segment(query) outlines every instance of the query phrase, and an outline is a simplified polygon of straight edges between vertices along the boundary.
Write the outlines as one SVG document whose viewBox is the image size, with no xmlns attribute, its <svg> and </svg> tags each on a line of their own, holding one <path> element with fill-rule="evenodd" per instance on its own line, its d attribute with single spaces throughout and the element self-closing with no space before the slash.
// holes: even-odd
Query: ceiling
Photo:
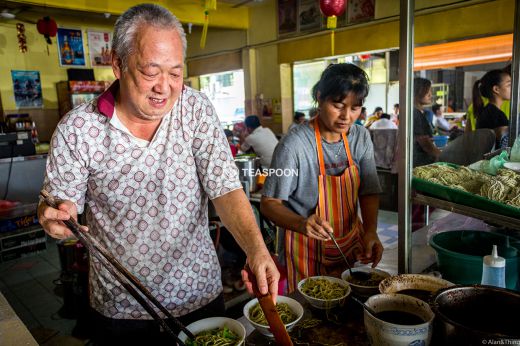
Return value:
<svg viewBox="0 0 520 346">
<path fill-rule="evenodd" d="M 0 12 L 5 10 L 16 15 L 14 20 L 32 22 L 45 15 L 55 16 L 76 17 L 82 20 L 105 20 L 109 23 L 113 23 L 119 14 L 128 8 L 143 1 L 104 1 L 104 6 L 89 5 L 95 2 L 83 2 L 72 0 L 0 0 Z M 217 0 L 217 11 L 210 12 L 210 26 L 229 28 L 246 29 L 248 25 L 248 8 L 260 4 L 263 0 Z M 204 0 L 158 0 L 157 3 L 168 8 L 184 23 L 192 23 L 200 26 L 204 21 Z"/>
</svg>

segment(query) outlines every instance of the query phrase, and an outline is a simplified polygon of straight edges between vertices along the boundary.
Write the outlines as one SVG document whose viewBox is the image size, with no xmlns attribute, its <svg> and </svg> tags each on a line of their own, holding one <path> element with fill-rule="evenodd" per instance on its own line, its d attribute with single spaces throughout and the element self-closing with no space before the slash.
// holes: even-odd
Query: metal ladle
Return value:
<svg viewBox="0 0 520 346">
<path fill-rule="evenodd" d="M 355 296 L 351 295 L 351 297 L 355 302 L 359 304 L 372 315 L 375 317 L 377 316 L 377 313 L 369 306 L 368 305 L 357 298 Z"/>
<path fill-rule="evenodd" d="M 352 269 L 350 264 L 346 257 L 342 251 L 334 236 L 332 232 L 328 232 L 335 245 L 338 250 L 342 256 L 349 270 L 350 276 L 355 279 L 361 281 L 368 281 L 370 278 L 370 274 L 365 272 L 359 272 L 361 271 L 356 272 L 352 272 Z"/>
</svg>

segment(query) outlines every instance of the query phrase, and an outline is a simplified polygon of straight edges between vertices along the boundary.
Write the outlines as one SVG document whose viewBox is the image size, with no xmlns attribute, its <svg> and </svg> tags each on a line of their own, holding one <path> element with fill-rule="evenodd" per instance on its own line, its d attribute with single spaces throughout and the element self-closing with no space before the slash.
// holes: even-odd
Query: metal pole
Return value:
<svg viewBox="0 0 520 346">
<path fill-rule="evenodd" d="M 400 0 L 400 39 L 399 62 L 399 98 L 400 106 L 399 145 L 400 159 L 398 169 L 399 174 L 398 179 L 398 273 L 409 273 L 411 269 L 412 242 L 411 237 L 411 175 L 412 157 L 411 153 L 412 145 L 413 107 L 413 99 L 412 95 L 413 87 L 414 19 L 414 0 Z"/>
<path fill-rule="evenodd" d="M 519 111 L 518 103 L 520 95 L 519 81 L 520 63 L 520 8 L 518 0 L 515 5 L 515 13 L 514 32 L 513 47 L 512 76 L 512 92 L 511 99 L 509 135 L 509 146 L 513 145 L 514 141 L 518 135 L 519 116 L 518 109 Z"/>
</svg>

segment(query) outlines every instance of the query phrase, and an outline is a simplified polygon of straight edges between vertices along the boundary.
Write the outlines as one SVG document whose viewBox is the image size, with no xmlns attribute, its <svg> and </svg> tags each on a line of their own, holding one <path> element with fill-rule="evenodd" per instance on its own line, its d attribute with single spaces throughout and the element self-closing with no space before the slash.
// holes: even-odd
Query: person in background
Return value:
<svg viewBox="0 0 520 346">
<path fill-rule="evenodd" d="M 437 132 L 442 135 L 447 135 L 454 126 L 449 123 L 443 116 L 442 105 L 435 103 L 432 107 L 432 111 L 434 115 L 433 125 L 436 130 L 437 128 Z"/>
<path fill-rule="evenodd" d="M 369 128 L 370 130 L 383 129 L 398 129 L 397 125 L 392 121 L 391 120 L 390 121 L 391 117 L 388 113 L 385 113 L 381 114 L 380 119 L 374 122 Z"/>
<path fill-rule="evenodd" d="M 376 107 L 373 114 L 367 119 L 364 125 L 367 129 L 368 128 L 372 125 L 372 123 L 378 120 L 383 112 L 383 111 L 382 107 Z"/>
<path fill-rule="evenodd" d="M 165 8 L 154 4 L 141 4 L 128 9 L 115 22 L 111 62 L 116 81 L 100 96 L 75 108 L 61 119 L 53 135 L 48 156 L 43 188 L 61 202 L 56 210 L 43 202 L 38 205 L 38 219 L 46 233 L 53 238 L 64 239 L 74 235 L 62 222 L 84 212 L 89 234 L 131 271 L 159 302 L 185 325 L 208 316 L 221 316 L 225 312 L 220 265 L 208 228 L 208 198 L 212 202 L 223 224 L 231 232 L 247 255 L 247 261 L 257 280 L 261 293 L 277 295 L 279 273 L 267 249 L 242 186 L 217 114 L 206 95 L 182 84 L 187 42 L 183 27 L 177 18 Z M 89 260 L 89 295 L 92 312 L 91 330 L 93 345 L 171 345 L 171 341 L 146 311 L 108 271 L 92 255 Z M 243 279 L 252 294 L 247 273 L 242 272 Z"/>
<path fill-rule="evenodd" d="M 234 143 L 234 136 L 232 131 L 228 129 L 225 129 L 224 132 L 230 147 L 230 148 L 233 158 L 236 157 L 238 150 L 237 146 Z"/>
<path fill-rule="evenodd" d="M 414 138 L 413 153 L 413 167 L 430 164 L 438 160 L 441 151 L 433 144 L 433 131 L 431 123 L 427 118 L 424 108 L 427 105 L 431 104 L 432 100 L 431 81 L 427 79 L 418 77 L 414 79 L 414 100 L 413 123 L 413 134 Z"/>
<path fill-rule="evenodd" d="M 361 110 L 360 116 L 358 118 L 355 122 L 356 125 L 364 126 L 365 120 L 366 122 L 367 114 L 366 107 L 362 107 Z"/>
<path fill-rule="evenodd" d="M 304 123 L 305 121 L 305 114 L 297 111 L 294 115 L 294 120 L 291 124 L 288 129 L 288 132 L 299 125 Z"/>
<path fill-rule="evenodd" d="M 383 248 L 377 234 L 377 221 L 380 187 L 375 165 L 373 147 L 369 132 L 363 126 L 353 126 L 361 112 L 361 108 L 369 90 L 367 76 L 363 70 L 352 64 L 330 64 L 323 72 L 320 79 L 312 90 L 312 96 L 318 107 L 318 116 L 308 124 L 300 126 L 283 138 L 275 151 L 271 168 L 298 171 L 297 175 L 272 175 L 268 177 L 264 186 L 260 212 L 278 226 L 285 229 L 285 257 L 288 276 L 289 292 L 294 291 L 298 282 L 304 278 L 315 275 L 329 275 L 339 277 L 346 268 L 346 264 L 328 234 L 333 232 L 344 254 L 349 258 L 352 264 L 356 259 L 375 267 L 381 259 Z M 358 216 L 358 207 L 363 218 Z"/>
<path fill-rule="evenodd" d="M 398 103 L 395 103 L 393 107 L 393 113 L 391 117 L 391 120 L 397 125 L 399 125 L 399 114 L 400 108 Z"/>
<path fill-rule="evenodd" d="M 272 156 L 275 148 L 278 143 L 278 140 L 271 129 L 261 126 L 259 118 L 255 115 L 251 115 L 245 118 L 245 123 L 248 134 L 241 137 L 240 149 L 244 152 L 246 152 L 251 149 L 257 154 L 260 159 L 260 162 L 263 168 L 270 168 Z"/>
<path fill-rule="evenodd" d="M 509 100 L 511 96 L 511 78 L 509 74 L 502 70 L 493 70 L 486 73 L 481 79 L 476 81 L 473 88 L 473 105 L 476 121 L 476 129 L 486 128 L 494 130 L 496 137 L 496 148 L 508 147 L 508 133 L 509 121 L 504 113 L 500 108 L 505 100 Z M 485 106 L 482 100 L 482 96 L 488 99 L 489 103 Z"/>
<path fill-rule="evenodd" d="M 472 131 L 476 130 L 476 119 L 473 107 L 473 103 L 469 105 L 466 115 L 466 122 L 465 131 Z M 500 110 L 506 115 L 507 119 L 511 118 L 510 117 L 510 100 L 503 100 Z M 501 70 L 511 76 L 511 64 L 509 64 Z M 482 95 L 482 101 L 484 106 L 488 105 L 489 99 L 483 96 Z"/>
</svg>

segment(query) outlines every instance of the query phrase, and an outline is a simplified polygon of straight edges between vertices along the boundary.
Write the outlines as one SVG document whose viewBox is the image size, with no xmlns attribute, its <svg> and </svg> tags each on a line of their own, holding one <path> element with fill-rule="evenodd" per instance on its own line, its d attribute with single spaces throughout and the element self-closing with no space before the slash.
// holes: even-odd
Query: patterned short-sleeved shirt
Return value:
<svg viewBox="0 0 520 346">
<path fill-rule="evenodd" d="M 172 111 L 164 117 L 150 144 L 141 149 L 131 136 L 109 124 L 114 110 L 114 96 L 119 86 L 116 82 L 99 98 L 74 109 L 61 120 L 53 136 L 47 166 L 44 188 L 56 197 L 76 202 L 80 214 L 84 208 L 90 233 L 143 283 L 162 304 L 176 316 L 184 315 L 205 305 L 219 295 L 222 289 L 220 267 L 208 229 L 207 206 L 208 198 L 213 199 L 241 187 L 228 144 L 213 107 L 205 95 L 188 87 L 184 88 Z M 150 317 L 125 289 L 92 257 L 90 267 L 90 292 L 91 306 L 107 317 L 122 319 L 149 319 Z"/>
</svg>

